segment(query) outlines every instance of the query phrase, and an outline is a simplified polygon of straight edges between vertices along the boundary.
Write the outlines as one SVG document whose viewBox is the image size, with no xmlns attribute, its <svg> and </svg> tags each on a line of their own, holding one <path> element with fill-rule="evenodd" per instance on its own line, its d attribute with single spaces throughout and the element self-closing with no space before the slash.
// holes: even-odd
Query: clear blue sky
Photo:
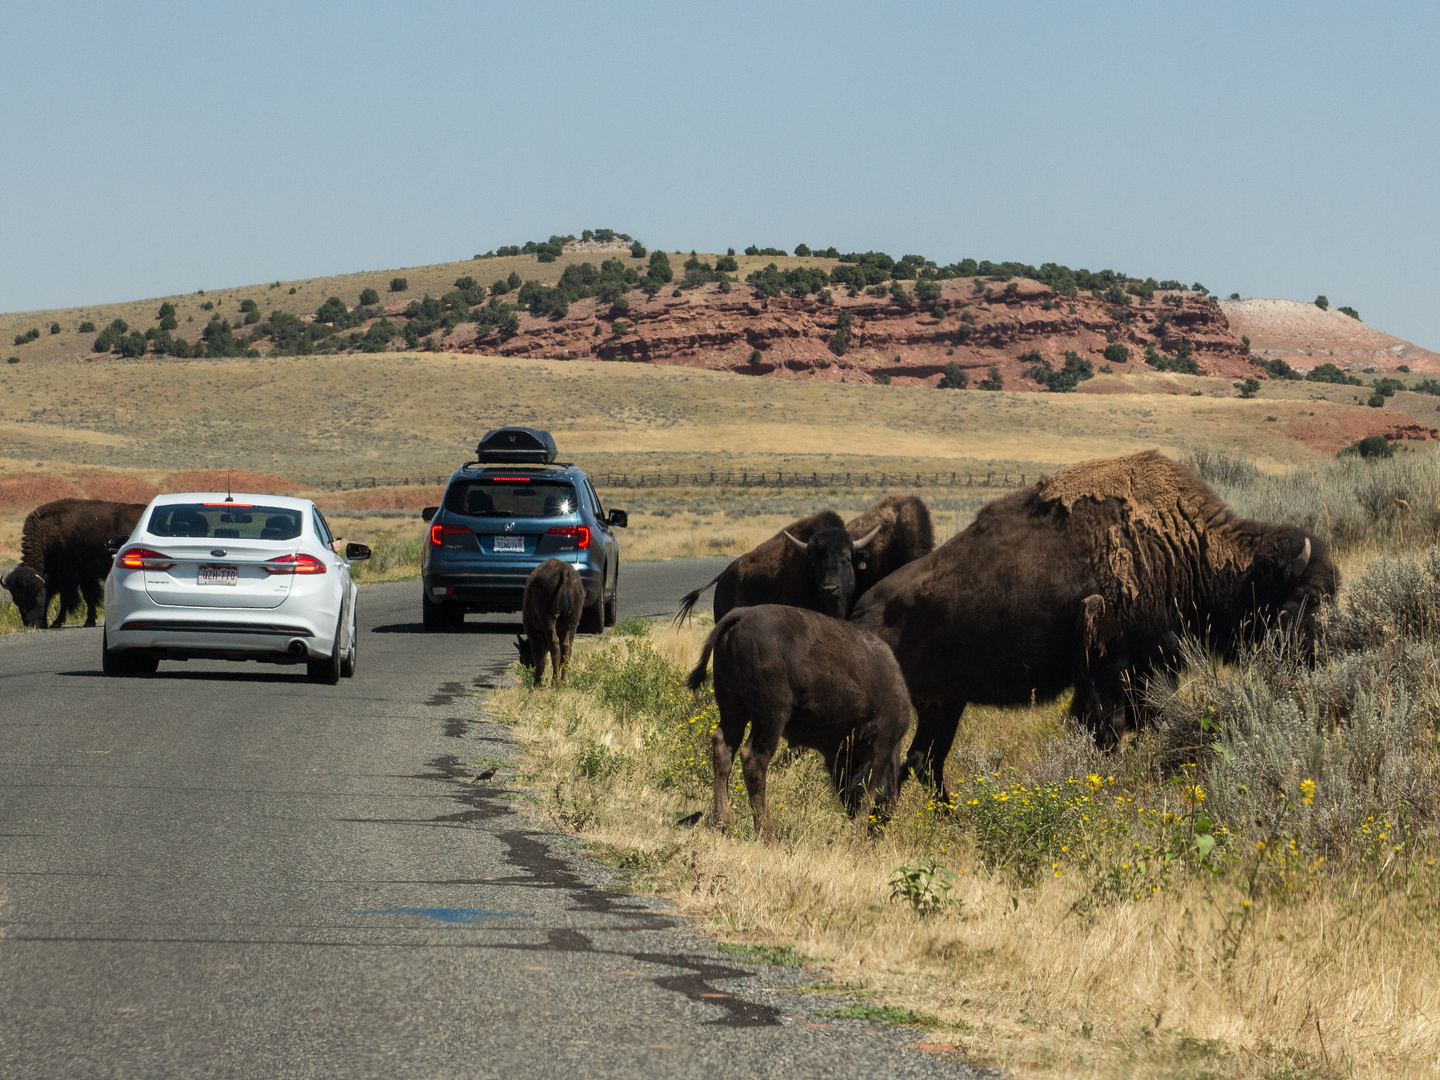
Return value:
<svg viewBox="0 0 1440 1080">
<path fill-rule="evenodd" d="M 926 255 L 1046 261 L 1202 282 L 1214 291 L 1352 304 L 1370 324 L 1440 350 L 1440 211 L 1437 207 L 1440 8 L 1433 4 L 773 4 L 423 3 L 125 4 L 15 4 L 0 30 L 0 311 L 63 306 L 462 258 L 501 245 L 607 225 L 668 249 L 812 245 Z"/>
</svg>

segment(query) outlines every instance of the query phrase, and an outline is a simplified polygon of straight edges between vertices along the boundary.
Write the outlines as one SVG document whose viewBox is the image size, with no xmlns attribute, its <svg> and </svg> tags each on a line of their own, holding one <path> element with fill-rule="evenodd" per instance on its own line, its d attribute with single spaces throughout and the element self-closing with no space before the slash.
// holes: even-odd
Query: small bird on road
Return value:
<svg viewBox="0 0 1440 1080">
<path fill-rule="evenodd" d="M 497 767 L 492 766 L 471 778 L 472 783 L 491 779 L 497 772 Z"/>
</svg>

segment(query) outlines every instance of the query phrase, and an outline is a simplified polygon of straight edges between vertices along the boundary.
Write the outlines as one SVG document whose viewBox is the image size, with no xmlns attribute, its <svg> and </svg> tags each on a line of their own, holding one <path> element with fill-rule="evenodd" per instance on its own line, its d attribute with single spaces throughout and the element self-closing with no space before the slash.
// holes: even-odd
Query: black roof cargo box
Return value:
<svg viewBox="0 0 1440 1080">
<path fill-rule="evenodd" d="M 480 441 L 477 448 L 477 457 L 480 463 L 514 464 L 549 464 L 556 460 L 558 453 L 554 439 L 549 432 L 526 427 L 508 427 L 490 430 Z"/>
</svg>

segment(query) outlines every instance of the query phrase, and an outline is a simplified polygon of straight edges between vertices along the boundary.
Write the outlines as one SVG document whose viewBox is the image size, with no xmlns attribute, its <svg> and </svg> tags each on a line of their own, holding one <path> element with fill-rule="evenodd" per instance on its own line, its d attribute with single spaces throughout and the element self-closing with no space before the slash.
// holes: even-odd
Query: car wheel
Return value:
<svg viewBox="0 0 1440 1080">
<path fill-rule="evenodd" d="M 605 602 L 604 621 L 605 626 L 610 627 L 616 624 L 618 616 L 618 602 L 619 588 L 617 571 L 610 598 Z"/>
<path fill-rule="evenodd" d="M 578 627 L 579 632 L 587 634 L 603 635 L 605 631 L 605 604 L 603 590 L 601 596 L 592 604 L 583 607 Z"/>
<path fill-rule="evenodd" d="M 337 620 L 337 628 L 330 656 L 319 660 L 311 660 L 307 662 L 307 677 L 309 681 L 329 685 L 336 685 L 341 677 L 342 659 L 340 648 L 340 627 Z"/>
<path fill-rule="evenodd" d="M 108 649 L 108 631 L 102 634 L 102 672 L 108 677 L 133 677 L 154 674 L 158 667 L 158 659 L 151 657 L 133 657 Z"/>
<path fill-rule="evenodd" d="M 342 677 L 349 678 L 354 676 L 356 668 L 358 656 L 357 619 L 352 608 L 352 629 L 350 647 L 341 662 L 340 672 Z"/>
<path fill-rule="evenodd" d="M 422 592 L 422 622 L 424 630 L 428 632 L 439 632 L 449 629 L 458 623 L 463 621 L 463 614 L 457 615 L 446 603 L 432 601 L 426 593 Z"/>
</svg>

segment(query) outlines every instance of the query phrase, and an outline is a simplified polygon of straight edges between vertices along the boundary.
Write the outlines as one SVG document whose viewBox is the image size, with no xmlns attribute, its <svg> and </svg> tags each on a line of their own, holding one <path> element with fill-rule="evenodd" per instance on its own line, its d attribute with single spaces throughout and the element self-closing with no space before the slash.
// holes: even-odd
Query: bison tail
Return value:
<svg viewBox="0 0 1440 1080">
<path fill-rule="evenodd" d="M 685 595 L 682 599 L 680 607 L 674 621 L 677 626 L 691 615 L 694 607 L 704 592 L 713 586 L 720 580 L 723 575 L 718 575 L 708 583 Z"/>
<path fill-rule="evenodd" d="M 731 629 L 746 609 L 739 609 L 724 616 L 715 626 L 704 644 L 699 661 L 688 677 L 687 684 L 692 691 L 699 690 L 704 682 L 712 653 L 720 637 Z"/>
</svg>

